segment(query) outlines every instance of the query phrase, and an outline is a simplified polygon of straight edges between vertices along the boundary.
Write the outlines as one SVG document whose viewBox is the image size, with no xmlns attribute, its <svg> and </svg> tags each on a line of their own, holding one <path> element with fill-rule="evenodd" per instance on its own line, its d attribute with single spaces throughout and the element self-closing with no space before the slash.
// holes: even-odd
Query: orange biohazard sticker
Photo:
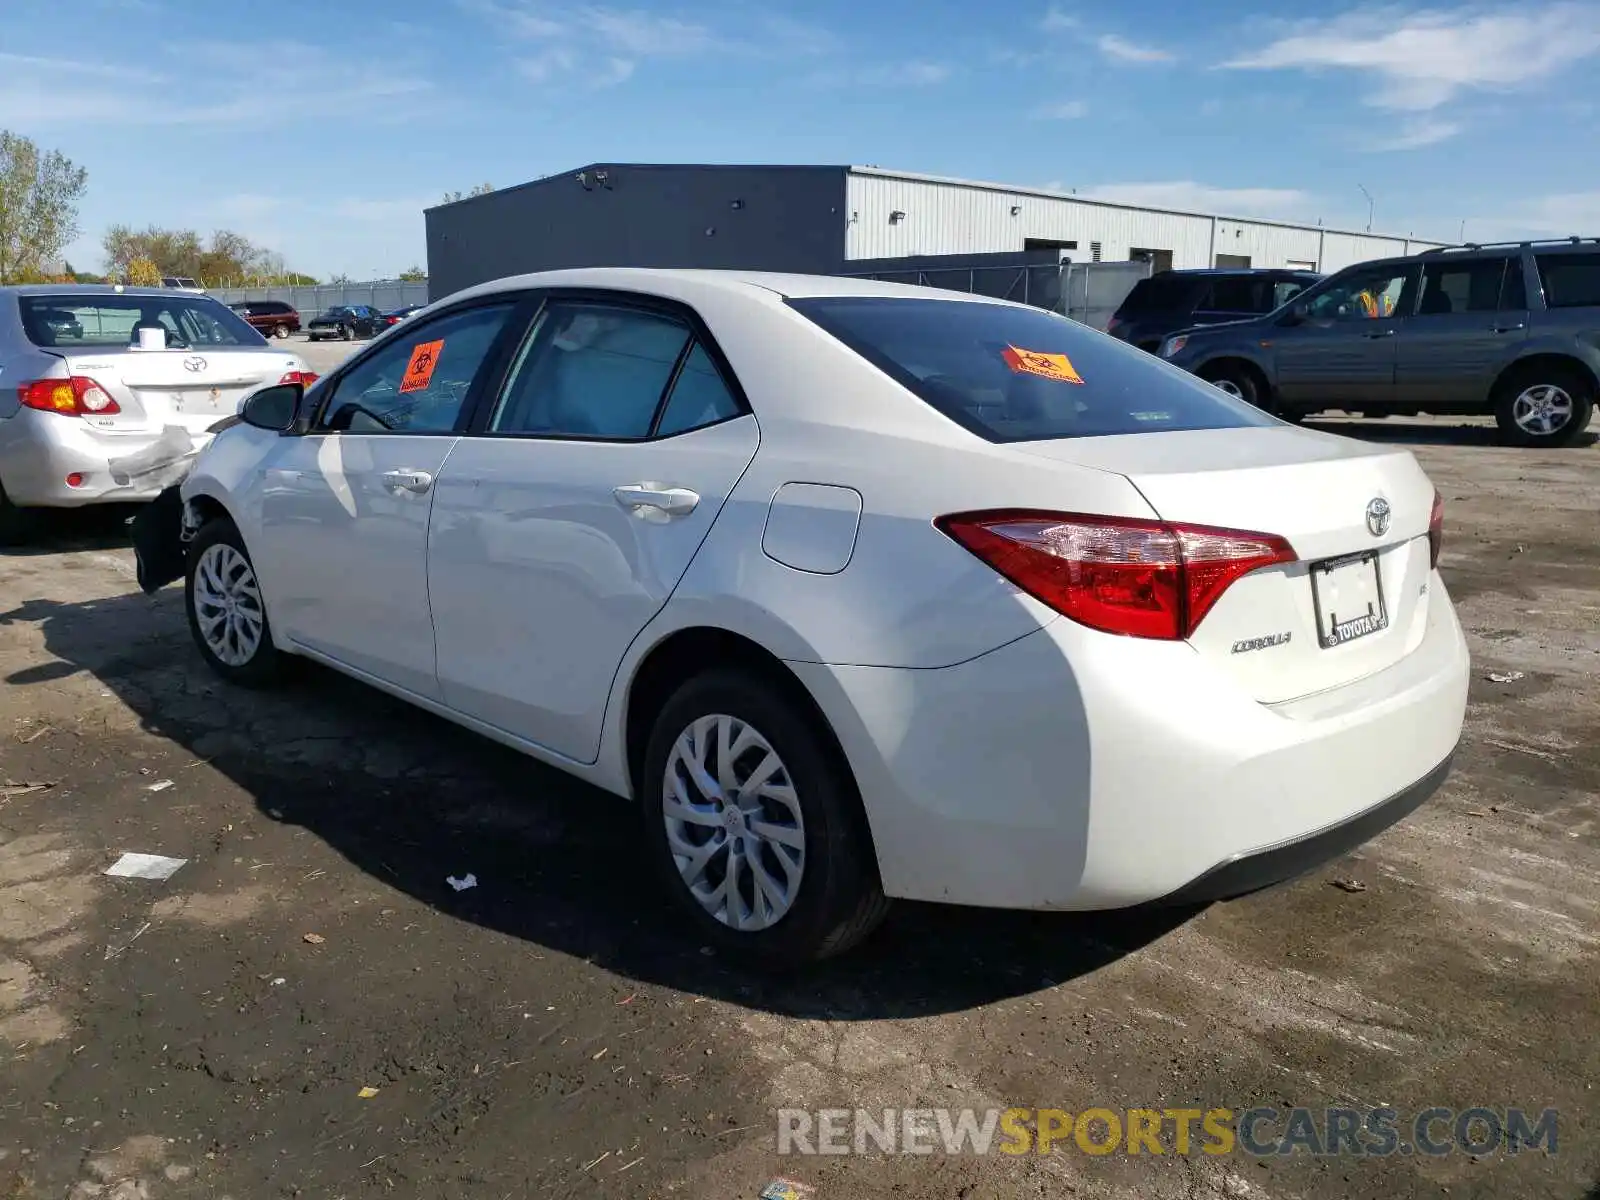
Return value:
<svg viewBox="0 0 1600 1200">
<path fill-rule="evenodd" d="M 426 389 L 429 385 L 445 343 L 443 339 L 416 345 L 413 349 L 403 377 L 398 389 L 401 394 Z"/>
<path fill-rule="evenodd" d="M 1025 350 L 1008 345 L 1002 353 L 1003 359 L 1013 372 L 1031 374 L 1058 381 L 1080 385 L 1084 383 L 1066 355 Z"/>
</svg>

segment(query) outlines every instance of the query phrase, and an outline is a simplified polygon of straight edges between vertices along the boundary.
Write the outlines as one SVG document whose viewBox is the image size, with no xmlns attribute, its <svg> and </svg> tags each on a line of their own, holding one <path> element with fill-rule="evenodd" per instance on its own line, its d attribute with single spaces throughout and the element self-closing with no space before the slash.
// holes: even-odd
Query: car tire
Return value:
<svg viewBox="0 0 1600 1200">
<path fill-rule="evenodd" d="M 287 325 L 280 323 L 274 327 L 273 332 L 274 337 L 280 340 L 287 339 L 290 335 L 290 331 Z"/>
<path fill-rule="evenodd" d="M 775 970 L 793 969 L 842 953 L 866 938 L 889 912 L 857 791 L 849 768 L 817 714 L 771 681 L 741 669 L 714 669 L 688 680 L 663 706 L 651 730 L 636 791 L 649 855 L 665 885 L 705 942 L 729 954 Z M 730 806 L 694 784 L 685 762 L 700 759 L 715 793 L 731 778 L 748 784 L 759 767 L 783 782 Z M 669 771 L 692 805 L 693 820 L 675 819 L 666 794 Z M 732 763 L 722 764 L 716 757 L 722 736 L 748 746 Z M 777 898 L 756 879 L 757 866 L 772 885 L 783 884 Z M 731 870 L 734 882 L 732 903 L 725 897 Z"/>
<path fill-rule="evenodd" d="M 1224 392 L 1256 407 L 1263 408 L 1260 386 L 1256 376 L 1248 369 L 1236 363 L 1226 362 L 1213 367 L 1201 369 L 1200 377 Z"/>
<path fill-rule="evenodd" d="M 1567 446 L 1581 435 L 1589 423 L 1595 404 L 1595 384 L 1581 368 L 1551 362 L 1513 369 L 1502 379 L 1495 392 L 1494 413 L 1503 441 L 1515 447 Z"/>
<path fill-rule="evenodd" d="M 342 325 L 340 328 L 340 334 L 341 340 L 349 341 L 354 340 L 354 331 L 352 327 L 348 325 Z"/>
<path fill-rule="evenodd" d="M 215 518 L 203 525 L 188 548 L 185 582 L 185 605 L 190 631 L 203 657 L 212 670 L 229 682 L 251 688 L 271 687 L 284 677 L 286 657 L 276 648 L 252 562 L 237 527 L 228 518 Z M 223 612 L 223 600 L 231 601 Z"/>
<path fill-rule="evenodd" d="M 2 484 L 0 484 L 0 547 L 19 546 L 26 541 L 33 528 L 33 512 L 17 506 L 11 502 Z"/>
</svg>

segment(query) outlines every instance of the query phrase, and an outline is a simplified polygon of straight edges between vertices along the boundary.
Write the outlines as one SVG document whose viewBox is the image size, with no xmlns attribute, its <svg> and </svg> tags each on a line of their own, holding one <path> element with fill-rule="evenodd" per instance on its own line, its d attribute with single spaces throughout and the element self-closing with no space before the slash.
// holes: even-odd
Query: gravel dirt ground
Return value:
<svg viewBox="0 0 1600 1200">
<path fill-rule="evenodd" d="M 278 693 L 246 694 L 209 677 L 189 641 L 178 588 L 141 596 L 116 513 L 52 522 L 38 546 L 0 556 L 0 1055 L 0 1200 L 425 1196 L 445 1200 L 578 1196 L 752 1198 L 780 1174 L 831 1198 L 1165 1197 L 1599 1197 L 1600 952 L 1600 449 L 1508 451 L 1471 422 L 1323 423 L 1327 429 L 1410 443 L 1448 500 L 1444 569 L 1476 657 L 1468 725 L 1452 779 L 1428 805 L 1357 853 L 1281 889 L 1198 913 L 1049 917 L 902 905 L 866 951 L 786 983 L 749 976 L 684 939 L 645 876 L 628 805 L 320 669 Z M 776 1108 L 1248 1106 L 1557 1107 L 1559 1152 L 1371 1158 L 1108 1155 L 779 1157 Z M 187 859 L 168 881 L 110 878 L 101 872 L 125 850 Z M 458 893 L 445 880 L 471 872 L 478 886 Z"/>
</svg>

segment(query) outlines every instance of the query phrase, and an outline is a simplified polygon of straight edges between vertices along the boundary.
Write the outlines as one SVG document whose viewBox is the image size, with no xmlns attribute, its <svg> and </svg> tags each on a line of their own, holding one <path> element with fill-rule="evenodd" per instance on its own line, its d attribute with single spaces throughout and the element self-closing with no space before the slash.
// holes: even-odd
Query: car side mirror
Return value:
<svg viewBox="0 0 1600 1200">
<path fill-rule="evenodd" d="M 240 410 L 240 417 L 245 423 L 254 427 L 274 432 L 286 432 L 293 427 L 299 411 L 304 392 L 303 385 L 296 383 L 276 385 L 259 390 L 249 396 Z"/>
<path fill-rule="evenodd" d="M 1297 325 L 1308 320 L 1310 313 L 1309 305 L 1302 303 L 1296 303 L 1290 309 L 1283 323 L 1290 325 Z"/>
</svg>

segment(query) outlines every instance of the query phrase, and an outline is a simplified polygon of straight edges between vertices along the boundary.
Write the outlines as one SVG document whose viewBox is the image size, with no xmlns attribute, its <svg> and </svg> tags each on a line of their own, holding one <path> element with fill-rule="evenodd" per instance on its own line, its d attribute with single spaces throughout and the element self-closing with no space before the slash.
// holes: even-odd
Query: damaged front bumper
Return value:
<svg viewBox="0 0 1600 1200">
<path fill-rule="evenodd" d="M 169 427 L 158 441 L 136 454 L 111 462 L 113 473 L 120 471 L 131 485 L 160 491 L 130 522 L 139 588 L 149 594 L 185 576 L 187 545 L 195 534 L 180 490 L 203 450 L 217 434 L 239 422 L 238 417 L 230 417 L 210 427 L 199 439 L 176 427 Z"/>
</svg>

